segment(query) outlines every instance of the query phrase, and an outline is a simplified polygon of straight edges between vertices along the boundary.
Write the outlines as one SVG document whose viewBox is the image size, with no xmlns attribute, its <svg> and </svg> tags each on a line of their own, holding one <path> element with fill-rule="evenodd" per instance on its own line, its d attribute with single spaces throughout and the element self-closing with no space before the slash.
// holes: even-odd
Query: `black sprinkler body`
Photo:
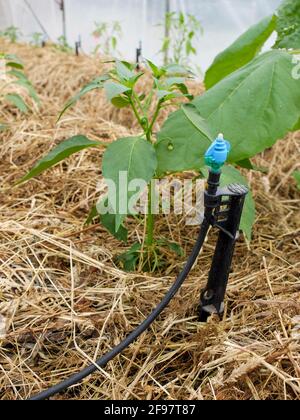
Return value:
<svg viewBox="0 0 300 420">
<path fill-rule="evenodd" d="M 224 301 L 236 242 L 239 236 L 239 229 L 246 196 L 249 190 L 244 186 L 237 184 L 229 185 L 223 188 L 217 188 L 215 195 L 210 193 L 211 188 L 215 188 L 216 178 L 216 173 L 210 172 L 209 179 L 211 179 L 214 185 L 210 187 L 210 182 L 208 182 L 208 189 L 205 193 L 205 207 L 210 209 L 212 205 L 214 209 L 210 222 L 211 225 L 219 229 L 219 234 L 212 263 L 207 284 L 201 294 L 199 312 L 199 321 L 206 322 L 209 316 L 215 313 L 221 315 L 224 311 Z"/>
</svg>

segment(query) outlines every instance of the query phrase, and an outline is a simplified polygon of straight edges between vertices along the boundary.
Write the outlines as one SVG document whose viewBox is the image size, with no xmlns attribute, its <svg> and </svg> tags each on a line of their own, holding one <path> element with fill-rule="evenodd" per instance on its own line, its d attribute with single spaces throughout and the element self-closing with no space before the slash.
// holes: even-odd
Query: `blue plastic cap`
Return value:
<svg viewBox="0 0 300 420">
<path fill-rule="evenodd" d="M 218 138 L 216 139 L 207 151 L 205 155 L 205 164 L 211 168 L 213 172 L 219 172 L 222 166 L 226 163 L 229 153 L 231 149 L 231 146 L 229 142 L 225 140 L 223 134 L 219 134 Z"/>
</svg>

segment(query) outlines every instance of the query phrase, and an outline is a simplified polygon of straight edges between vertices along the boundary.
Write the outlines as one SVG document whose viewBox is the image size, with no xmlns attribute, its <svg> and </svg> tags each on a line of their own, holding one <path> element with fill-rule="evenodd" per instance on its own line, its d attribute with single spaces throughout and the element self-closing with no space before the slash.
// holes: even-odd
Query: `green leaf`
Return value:
<svg viewBox="0 0 300 420">
<path fill-rule="evenodd" d="M 93 221 L 94 219 L 99 218 L 99 214 L 97 210 L 97 206 L 96 205 L 92 207 L 88 216 L 85 222 L 85 225 L 90 225 Z"/>
<path fill-rule="evenodd" d="M 111 39 L 112 45 L 113 50 L 116 50 L 117 45 L 117 41 L 118 42 L 116 37 L 114 35 Z"/>
<path fill-rule="evenodd" d="M 110 214 L 106 214 L 108 215 L 101 215 L 100 218 L 102 225 L 118 240 L 127 243 L 128 237 L 128 231 L 122 224 L 117 231 L 115 231 L 116 223 L 116 215 Z"/>
<path fill-rule="evenodd" d="M 170 64 L 164 67 L 163 68 L 165 72 L 166 75 L 172 77 L 190 77 L 191 74 L 189 70 L 185 67 L 181 65 L 177 64 L 173 63 L 175 64 Z"/>
<path fill-rule="evenodd" d="M 293 174 L 293 176 L 297 184 L 297 187 L 300 191 L 300 171 L 295 171 Z"/>
<path fill-rule="evenodd" d="M 179 85 L 184 84 L 184 83 L 186 79 L 183 77 L 168 77 L 165 82 L 168 87 L 171 87 L 175 85 L 175 86 Z"/>
<path fill-rule="evenodd" d="M 300 130 L 300 118 L 299 120 L 295 126 L 292 131 L 296 131 Z"/>
<path fill-rule="evenodd" d="M 244 211 L 242 216 L 240 228 L 244 233 L 247 239 L 250 241 L 252 237 L 252 230 L 255 220 L 256 215 L 255 208 L 255 203 L 251 191 L 249 191 L 245 201 Z M 227 165 L 222 168 L 221 187 L 223 187 L 229 184 L 237 183 L 248 187 L 248 183 L 246 178 L 235 168 L 229 165 Z M 207 177 L 208 175 L 208 171 L 206 167 L 200 171 Z"/>
<path fill-rule="evenodd" d="M 146 60 L 155 78 L 159 79 L 165 74 L 165 70 L 160 68 L 157 66 L 152 62 L 150 60 Z"/>
<path fill-rule="evenodd" d="M 21 112 L 26 113 L 28 112 L 28 108 L 26 104 L 21 96 L 17 94 L 7 94 L 5 97 L 6 100 L 11 103 L 18 108 Z"/>
<path fill-rule="evenodd" d="M 205 78 L 205 85 L 207 89 L 209 89 L 225 77 L 248 63 L 258 54 L 265 43 L 275 29 L 276 25 L 276 16 L 273 15 L 268 17 L 251 27 L 232 44 L 215 58 L 213 63 L 206 73 Z"/>
<path fill-rule="evenodd" d="M 245 159 L 243 160 L 235 163 L 240 167 L 243 168 L 250 170 L 253 170 L 254 168 L 250 160 L 251 159 Z"/>
<path fill-rule="evenodd" d="M 279 139 L 284 137 L 295 125 L 299 119 L 300 99 L 300 81 L 291 77 L 293 66 L 291 55 L 283 51 L 270 51 L 259 56 L 250 63 L 224 79 L 203 95 L 193 102 L 202 116 L 206 119 L 212 130 L 218 132 L 223 132 L 232 145 L 232 151 L 230 155 L 230 162 L 235 162 L 252 157 L 270 147 Z"/>
<path fill-rule="evenodd" d="M 135 73 L 129 69 L 127 65 L 126 65 L 121 61 L 117 60 L 116 63 L 116 70 L 117 74 L 121 80 L 126 81 L 130 80 L 131 79 L 135 76 Z"/>
<path fill-rule="evenodd" d="M 300 0 L 285 0 L 281 5 L 278 10 L 278 14 L 277 27 L 278 37 L 274 47 L 277 48 L 296 49 L 300 49 Z"/>
<path fill-rule="evenodd" d="M 126 98 L 120 96 L 112 99 L 111 102 L 115 107 L 120 108 L 120 109 L 128 106 L 129 104 L 130 106 L 130 101 Z"/>
<path fill-rule="evenodd" d="M 87 148 L 94 147 L 101 145 L 101 143 L 94 141 L 89 140 L 87 137 L 80 135 L 71 138 L 61 143 L 57 146 L 45 157 L 38 162 L 30 172 L 17 183 L 18 184 L 22 183 L 31 179 L 37 176 L 46 170 L 54 166 L 66 158 L 78 152 Z"/>
<path fill-rule="evenodd" d="M 89 92 L 96 89 L 100 89 L 104 87 L 103 86 L 104 82 L 108 80 L 110 78 L 108 75 L 104 75 L 97 78 L 87 85 L 81 89 L 81 91 L 68 101 L 59 115 L 58 120 L 59 121 L 62 117 L 65 112 L 71 107 L 82 97 Z"/>
<path fill-rule="evenodd" d="M 250 160 L 251 159 L 244 159 L 244 160 L 237 162 L 236 161 L 236 165 L 240 167 L 240 168 L 244 168 L 249 170 L 253 170 L 258 172 L 265 173 L 265 174 L 268 173 L 268 168 L 264 167 L 259 167 L 255 165 L 254 166 Z"/>
<path fill-rule="evenodd" d="M 158 173 L 161 174 L 169 172 L 179 172 L 192 169 L 199 169 L 204 163 L 203 156 L 213 140 L 213 136 L 206 122 L 201 116 L 193 104 L 185 104 L 181 110 L 171 114 L 158 135 L 158 141 L 155 147 L 158 161 Z"/>
<path fill-rule="evenodd" d="M 28 82 L 29 82 L 28 79 L 25 74 L 21 71 L 17 69 L 13 69 L 11 70 L 7 73 L 8 75 L 16 77 L 17 79 L 26 80 Z"/>
<path fill-rule="evenodd" d="M 0 122 L 0 132 L 2 132 L 8 129 L 8 125 L 4 124 L 1 124 Z"/>
<path fill-rule="evenodd" d="M 118 230 L 116 230 L 116 215 L 112 213 L 112 209 L 109 205 L 108 199 L 109 198 L 105 197 L 96 205 L 96 212 L 102 224 L 114 237 L 120 241 L 127 242 L 128 234 L 128 230 L 122 225 L 121 224 Z M 106 214 L 102 214 L 102 209 L 104 208 L 108 210 L 109 210 Z"/>
<path fill-rule="evenodd" d="M 9 67 L 22 70 L 25 68 L 20 60 L 16 55 L 12 54 L 7 54 L 2 57 L 6 60 L 6 66 Z"/>
<path fill-rule="evenodd" d="M 178 93 L 165 90 L 159 89 L 156 93 L 159 100 L 167 101 L 170 100 L 175 99 L 181 96 L 183 96 Z"/>
<path fill-rule="evenodd" d="M 124 85 L 114 82 L 109 81 L 104 84 L 104 88 L 107 96 L 107 99 L 110 101 L 114 98 L 126 92 L 132 91 L 131 90 L 131 89 Z"/>
<path fill-rule="evenodd" d="M 290 54 L 283 51 L 274 50 L 263 54 L 244 67 L 231 74 L 201 96 L 196 98 L 192 103 L 201 117 L 204 118 L 210 130 L 215 136 L 220 132 L 224 133 L 225 137 L 231 144 L 232 148 L 229 157 L 229 162 L 234 163 L 250 158 L 270 147 L 279 139 L 283 138 L 296 124 L 299 119 L 300 99 L 299 82 L 291 77 L 293 65 Z M 201 163 L 203 156 L 209 145 L 207 139 L 200 135 L 194 124 L 190 123 L 182 110 L 170 115 L 158 136 L 160 152 L 158 156 L 160 171 L 171 171 L 197 169 Z M 173 144 L 174 148 L 173 152 L 166 153 L 169 143 Z"/>
<path fill-rule="evenodd" d="M 157 167 L 157 161 L 154 148 L 149 142 L 140 137 L 129 137 L 120 139 L 109 145 L 103 157 L 103 162 L 102 169 L 104 178 L 107 180 L 113 181 L 116 188 L 117 197 L 116 198 L 116 226 L 115 230 L 117 231 L 128 212 L 128 205 L 126 209 L 119 209 L 119 202 L 128 200 L 136 193 L 130 192 L 121 187 L 119 176 L 121 172 L 127 172 L 128 185 L 132 181 L 138 179 L 142 179 L 148 184 L 154 175 Z"/>
<path fill-rule="evenodd" d="M 172 242 L 164 238 L 163 238 L 159 240 L 158 239 L 157 244 L 168 248 L 173 252 L 179 257 L 183 257 L 184 255 L 184 251 L 183 249 L 178 243 Z"/>
<path fill-rule="evenodd" d="M 124 270 L 127 272 L 131 272 L 135 271 L 140 257 L 142 246 L 141 244 L 137 243 L 135 243 L 128 251 L 124 253 L 117 257 L 117 261 L 122 265 Z"/>
</svg>

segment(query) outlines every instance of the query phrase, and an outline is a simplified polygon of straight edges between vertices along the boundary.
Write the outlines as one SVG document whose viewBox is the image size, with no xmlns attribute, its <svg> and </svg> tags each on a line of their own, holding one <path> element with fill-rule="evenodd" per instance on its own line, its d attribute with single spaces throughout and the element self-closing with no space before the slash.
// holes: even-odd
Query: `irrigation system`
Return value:
<svg viewBox="0 0 300 420">
<path fill-rule="evenodd" d="M 224 302 L 236 241 L 238 237 L 241 218 L 245 200 L 248 190 L 245 186 L 237 184 L 229 185 L 220 189 L 221 169 L 227 160 L 231 145 L 224 138 L 221 133 L 204 156 L 209 172 L 205 194 L 205 205 L 204 218 L 197 239 L 190 255 L 183 269 L 168 292 L 163 299 L 148 317 L 130 334 L 118 345 L 97 361 L 73 376 L 31 398 L 30 400 L 45 400 L 77 384 L 100 368 L 105 367 L 107 363 L 120 354 L 142 334 L 146 331 L 168 305 L 179 290 L 189 274 L 195 263 L 205 241 L 208 231 L 211 226 L 219 230 L 218 238 L 207 285 L 201 294 L 199 309 L 199 322 L 205 322 L 213 313 L 221 316 L 224 311 Z"/>
</svg>

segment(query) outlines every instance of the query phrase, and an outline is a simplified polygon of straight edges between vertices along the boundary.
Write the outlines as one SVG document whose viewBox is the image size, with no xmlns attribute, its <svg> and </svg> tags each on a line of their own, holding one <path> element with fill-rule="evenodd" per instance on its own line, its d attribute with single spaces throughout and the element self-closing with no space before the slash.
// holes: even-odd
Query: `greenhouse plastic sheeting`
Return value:
<svg viewBox="0 0 300 420">
<path fill-rule="evenodd" d="M 124 34 L 118 48 L 126 59 L 134 59 L 137 46 L 142 40 L 144 56 L 158 62 L 161 58 L 158 54 L 163 36 L 163 28 L 157 25 L 163 22 L 167 0 L 65 0 L 68 42 L 73 46 L 79 35 L 82 37 L 84 51 L 89 52 L 95 47 L 95 41 L 91 35 L 95 21 L 108 21 L 119 20 L 122 25 Z M 203 69 L 207 68 L 217 53 L 227 46 L 252 24 L 275 11 L 281 0 L 170 0 L 171 10 L 180 10 L 195 15 L 201 22 L 204 28 L 204 34 L 197 43 L 198 54 L 196 60 L 197 64 Z M 0 30 L 12 24 L 20 28 L 25 38 L 29 38 L 33 32 L 41 32 L 40 28 L 23 0 L 0 0 Z M 40 20 L 53 40 L 57 39 L 62 33 L 62 21 L 59 0 L 28 0 Z"/>
</svg>

